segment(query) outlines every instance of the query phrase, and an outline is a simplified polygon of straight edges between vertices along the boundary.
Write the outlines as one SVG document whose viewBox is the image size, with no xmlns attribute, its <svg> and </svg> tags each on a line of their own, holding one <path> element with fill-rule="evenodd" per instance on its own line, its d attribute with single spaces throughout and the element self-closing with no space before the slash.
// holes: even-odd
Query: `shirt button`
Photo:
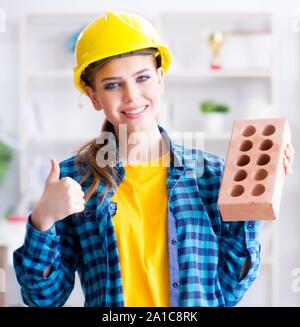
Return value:
<svg viewBox="0 0 300 327">
<path fill-rule="evenodd" d="M 173 239 L 172 242 L 173 245 L 176 245 L 177 244 L 177 240 L 175 239 Z"/>
<path fill-rule="evenodd" d="M 174 288 L 178 288 L 179 286 L 179 284 L 175 282 L 174 281 L 173 286 Z"/>
<path fill-rule="evenodd" d="M 250 230 L 253 229 L 253 224 L 249 223 L 248 226 L 249 231 Z"/>
<path fill-rule="evenodd" d="M 56 247 L 56 243 L 53 242 L 49 244 L 49 248 L 52 249 Z"/>
</svg>

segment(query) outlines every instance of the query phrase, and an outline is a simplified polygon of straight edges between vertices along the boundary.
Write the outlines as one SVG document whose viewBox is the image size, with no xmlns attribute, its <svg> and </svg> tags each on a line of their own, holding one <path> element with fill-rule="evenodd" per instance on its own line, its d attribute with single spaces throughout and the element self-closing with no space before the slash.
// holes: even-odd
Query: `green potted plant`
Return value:
<svg viewBox="0 0 300 327">
<path fill-rule="evenodd" d="M 230 110 L 229 106 L 226 105 L 221 103 L 218 103 L 212 100 L 206 100 L 202 102 L 201 102 L 199 106 L 199 111 L 203 114 L 204 120 L 204 131 L 207 132 L 211 133 L 220 132 L 224 131 L 224 122 L 225 114 L 229 112 Z"/>
<path fill-rule="evenodd" d="M 4 179 L 5 173 L 7 172 L 10 162 L 12 158 L 12 152 L 10 148 L 4 143 L 0 140 L 0 187 Z"/>
</svg>

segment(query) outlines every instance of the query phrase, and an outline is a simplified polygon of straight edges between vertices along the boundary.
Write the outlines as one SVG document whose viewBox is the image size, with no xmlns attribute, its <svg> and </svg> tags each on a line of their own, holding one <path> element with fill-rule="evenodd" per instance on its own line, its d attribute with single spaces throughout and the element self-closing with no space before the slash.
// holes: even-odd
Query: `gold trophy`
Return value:
<svg viewBox="0 0 300 327">
<path fill-rule="evenodd" d="M 208 39 L 208 43 L 212 51 L 212 57 L 211 61 L 210 68 L 214 70 L 218 70 L 222 68 L 221 62 L 219 57 L 220 55 L 220 51 L 222 50 L 225 40 L 225 33 L 220 32 L 217 32 L 209 34 Z"/>
</svg>

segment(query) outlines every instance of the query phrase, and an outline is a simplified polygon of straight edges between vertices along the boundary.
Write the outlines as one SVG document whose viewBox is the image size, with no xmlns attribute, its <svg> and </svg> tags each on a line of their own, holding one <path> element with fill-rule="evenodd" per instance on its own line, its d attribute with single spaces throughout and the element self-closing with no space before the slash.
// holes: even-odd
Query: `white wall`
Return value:
<svg viewBox="0 0 300 327">
<path fill-rule="evenodd" d="M 280 25 L 280 35 L 281 43 L 279 48 L 280 54 L 279 68 L 280 72 L 280 109 L 283 115 L 289 119 L 293 135 L 293 144 L 297 152 L 294 167 L 294 174 L 287 179 L 281 208 L 280 229 L 280 252 L 281 264 L 280 287 L 280 306 L 300 306 L 300 293 L 296 293 L 291 290 L 292 278 L 291 274 L 293 269 L 300 266 L 300 244 L 299 240 L 300 222 L 298 218 L 298 211 L 297 200 L 300 192 L 299 179 L 299 154 L 300 150 L 299 139 L 299 75 L 300 33 L 292 30 L 291 25 L 295 15 L 300 16 L 300 5 L 298 1 L 262 0 L 241 1 L 235 0 L 211 0 L 207 1 L 191 0 L 180 1 L 164 0 L 141 1 L 137 0 L 118 1 L 74 0 L 55 0 L 49 1 L 33 0 L 21 1 L 1 0 L 0 7 L 6 11 L 6 31 L 0 34 L 0 118 L 5 128 L 17 134 L 16 123 L 16 118 L 18 111 L 18 32 L 20 16 L 26 11 L 56 11 L 65 12 L 77 10 L 93 10 L 101 12 L 108 10 L 121 10 L 137 12 L 142 14 L 147 12 L 147 16 L 155 15 L 162 11 L 169 10 L 232 10 L 240 9 L 244 11 L 248 9 L 257 10 L 269 10 L 274 12 Z M 10 182 L 9 191 L 0 193 L 1 199 L 0 214 L 4 204 L 17 197 L 17 168 L 14 164 Z"/>
</svg>

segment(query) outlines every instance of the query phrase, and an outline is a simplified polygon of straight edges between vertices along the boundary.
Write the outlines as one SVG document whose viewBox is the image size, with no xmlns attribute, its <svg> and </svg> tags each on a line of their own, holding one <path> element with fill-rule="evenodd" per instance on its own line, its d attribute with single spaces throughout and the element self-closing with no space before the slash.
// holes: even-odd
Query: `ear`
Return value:
<svg viewBox="0 0 300 327">
<path fill-rule="evenodd" d="M 161 94 L 165 93 L 164 92 L 164 71 L 162 67 L 158 67 L 160 68 L 157 68 L 158 81 L 161 89 Z"/>
<path fill-rule="evenodd" d="M 95 110 L 100 111 L 103 109 L 102 103 L 101 102 L 98 98 L 96 93 L 91 87 L 87 86 L 85 88 L 86 93 L 90 99 L 92 103 Z"/>
</svg>

